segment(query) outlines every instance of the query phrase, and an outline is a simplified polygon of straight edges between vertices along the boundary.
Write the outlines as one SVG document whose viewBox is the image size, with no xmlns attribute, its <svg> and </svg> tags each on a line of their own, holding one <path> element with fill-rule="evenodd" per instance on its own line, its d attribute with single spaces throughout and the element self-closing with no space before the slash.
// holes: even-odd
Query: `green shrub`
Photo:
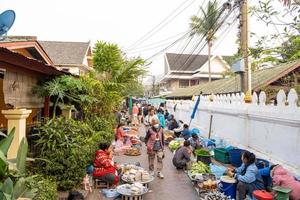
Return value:
<svg viewBox="0 0 300 200">
<path fill-rule="evenodd" d="M 94 151 L 97 144 L 100 141 L 101 137 L 99 133 L 93 131 L 90 126 L 82 122 L 73 120 L 67 120 L 63 118 L 59 118 L 48 121 L 48 123 L 40 127 L 39 136 L 36 147 L 37 147 L 37 158 L 36 167 L 37 173 L 52 177 L 57 183 L 58 189 L 63 191 L 72 189 L 78 186 L 81 182 L 86 172 L 85 171 L 87 164 L 94 158 Z"/>
<path fill-rule="evenodd" d="M 114 127 L 114 116 L 111 117 L 111 120 L 108 116 L 107 118 L 99 117 L 95 115 L 91 116 L 87 121 L 87 122 L 92 129 L 99 134 L 100 140 L 103 142 L 110 142 L 113 140 L 114 132 L 113 133 Z"/>
<path fill-rule="evenodd" d="M 54 179 L 44 177 L 41 175 L 35 175 L 33 179 L 32 180 L 28 182 L 28 186 L 33 189 L 35 189 L 38 191 L 37 195 L 32 199 L 34 200 L 55 200 L 58 198 L 57 191 L 57 185 Z"/>
</svg>

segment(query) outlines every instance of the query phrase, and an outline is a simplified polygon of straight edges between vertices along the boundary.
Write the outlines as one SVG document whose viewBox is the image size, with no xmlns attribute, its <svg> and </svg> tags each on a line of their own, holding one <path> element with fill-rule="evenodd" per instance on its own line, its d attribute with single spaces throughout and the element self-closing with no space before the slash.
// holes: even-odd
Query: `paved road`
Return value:
<svg viewBox="0 0 300 200">
<path fill-rule="evenodd" d="M 174 168 L 171 161 L 173 154 L 166 147 L 165 153 L 164 166 L 163 171 L 165 178 L 163 179 L 156 178 L 150 185 L 150 189 L 152 191 L 144 196 L 144 200 L 197 200 L 198 198 L 196 193 L 192 186 L 192 185 L 185 173 L 183 171 L 179 171 Z M 138 156 L 124 156 L 126 155 L 119 156 L 115 156 L 115 161 L 119 163 L 127 163 L 140 162 L 142 166 L 146 169 L 148 169 L 148 163 L 145 145 L 143 145 L 142 150 L 142 155 Z M 88 199 L 92 200 L 101 199 L 98 191 L 95 191 L 91 198 Z M 144 135 L 145 132 L 144 127 L 140 127 L 140 132 L 139 130 L 140 135 Z"/>
</svg>

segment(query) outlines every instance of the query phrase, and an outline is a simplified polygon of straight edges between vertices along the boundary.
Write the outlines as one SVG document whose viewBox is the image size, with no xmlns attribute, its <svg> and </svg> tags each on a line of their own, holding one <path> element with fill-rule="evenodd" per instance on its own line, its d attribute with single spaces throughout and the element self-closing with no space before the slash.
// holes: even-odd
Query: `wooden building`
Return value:
<svg viewBox="0 0 300 200">
<path fill-rule="evenodd" d="M 6 110 L 14 108 L 24 108 L 32 110 L 31 114 L 27 119 L 27 124 L 33 123 L 35 119 L 43 116 L 49 112 L 49 99 L 42 99 L 32 93 L 33 86 L 37 84 L 39 80 L 46 79 L 54 76 L 66 74 L 51 65 L 51 61 L 39 46 L 33 42 L 27 46 L 23 43 L 25 49 L 14 52 L 6 48 L 0 47 L 0 110 Z M 7 124 L 7 121 L 3 114 L 0 114 L 0 128 L 6 128 Z M 42 58 L 44 61 L 38 61 L 36 57 Z"/>
</svg>

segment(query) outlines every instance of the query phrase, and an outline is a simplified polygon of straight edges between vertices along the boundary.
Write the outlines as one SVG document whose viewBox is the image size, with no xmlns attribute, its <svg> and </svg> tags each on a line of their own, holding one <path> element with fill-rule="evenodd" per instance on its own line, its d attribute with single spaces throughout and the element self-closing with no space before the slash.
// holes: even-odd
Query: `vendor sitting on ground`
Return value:
<svg viewBox="0 0 300 200">
<path fill-rule="evenodd" d="M 264 183 L 261 176 L 258 171 L 258 169 L 255 163 L 256 159 L 256 155 L 248 151 L 245 151 L 242 155 L 242 165 L 238 168 L 234 169 L 234 170 L 229 168 L 227 174 L 230 176 L 235 178 L 238 182 L 237 188 L 238 192 L 238 200 L 243 200 L 247 197 L 245 196 L 248 195 L 252 198 L 252 192 L 255 190 L 260 190 L 264 189 Z"/>
<path fill-rule="evenodd" d="M 172 161 L 174 166 L 177 168 L 175 169 L 182 169 L 186 168 L 188 162 L 191 162 L 191 158 L 192 152 L 190 148 L 189 149 L 190 143 L 187 139 L 185 142 L 184 140 L 184 145 L 181 147 L 176 151 Z"/>
<path fill-rule="evenodd" d="M 184 124 L 182 120 L 179 120 L 178 123 L 178 127 L 173 130 L 174 131 L 174 135 L 177 137 L 180 137 L 181 134 L 184 129 Z"/>
<path fill-rule="evenodd" d="M 178 128 L 178 124 L 174 117 L 174 115 L 170 115 L 170 117 L 168 121 L 168 130 L 172 130 L 172 131 L 176 128 Z"/>
<path fill-rule="evenodd" d="M 195 149 L 199 149 L 203 147 L 202 146 L 200 142 L 199 137 L 197 133 L 192 133 L 192 137 L 191 137 L 187 140 L 191 143 L 190 144 L 191 147 L 193 152 Z"/>
<path fill-rule="evenodd" d="M 184 124 L 183 127 L 183 129 L 181 133 L 181 137 L 182 137 L 186 140 L 188 140 L 191 136 L 192 134 L 190 130 L 189 131 L 189 126 L 186 124 Z"/>
<path fill-rule="evenodd" d="M 114 185 L 115 186 L 119 183 L 119 178 L 117 170 L 117 165 L 113 163 L 112 156 L 112 147 L 110 144 L 106 143 L 101 143 L 99 146 L 99 150 L 96 151 L 95 156 L 94 165 L 93 178 L 100 179 Z"/>
</svg>

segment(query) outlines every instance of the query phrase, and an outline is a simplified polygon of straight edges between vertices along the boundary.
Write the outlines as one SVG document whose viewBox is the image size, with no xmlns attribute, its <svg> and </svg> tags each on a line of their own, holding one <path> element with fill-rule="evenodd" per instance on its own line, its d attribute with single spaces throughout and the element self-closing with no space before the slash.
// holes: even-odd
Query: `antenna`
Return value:
<svg viewBox="0 0 300 200">
<path fill-rule="evenodd" d="M 4 12 L 0 14 L 0 40 L 5 38 L 3 37 L 3 35 L 6 35 L 8 31 L 12 26 L 15 20 L 15 12 L 12 10 L 8 10 L 4 11 Z"/>
</svg>

